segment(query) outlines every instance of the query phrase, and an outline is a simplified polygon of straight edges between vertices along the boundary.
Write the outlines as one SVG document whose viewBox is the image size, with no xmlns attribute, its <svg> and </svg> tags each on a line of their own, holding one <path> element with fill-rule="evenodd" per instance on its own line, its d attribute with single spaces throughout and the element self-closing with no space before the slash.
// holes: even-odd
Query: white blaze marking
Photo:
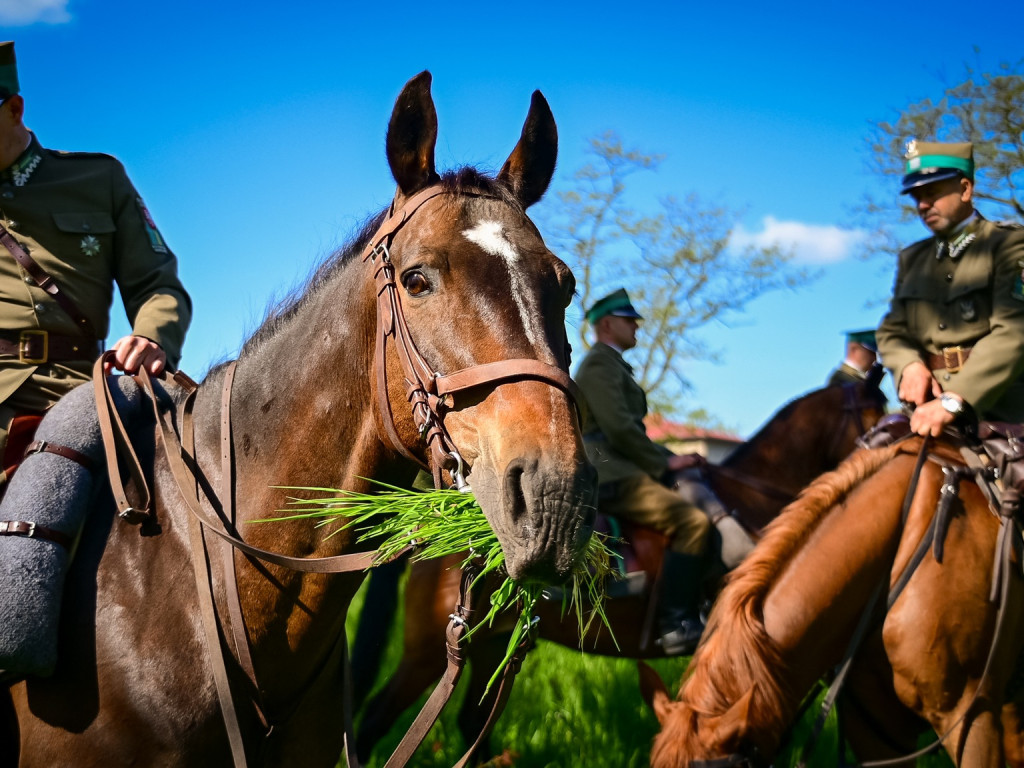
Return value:
<svg viewBox="0 0 1024 768">
<path fill-rule="evenodd" d="M 526 281 L 519 261 L 520 257 L 512 243 L 505 236 L 499 222 L 486 220 L 463 232 L 463 236 L 490 254 L 504 260 L 510 274 L 510 291 L 518 309 L 528 339 L 535 349 L 542 334 L 539 321 L 540 313 L 537 307 L 527 305 L 531 302 L 528 294 Z"/>
</svg>

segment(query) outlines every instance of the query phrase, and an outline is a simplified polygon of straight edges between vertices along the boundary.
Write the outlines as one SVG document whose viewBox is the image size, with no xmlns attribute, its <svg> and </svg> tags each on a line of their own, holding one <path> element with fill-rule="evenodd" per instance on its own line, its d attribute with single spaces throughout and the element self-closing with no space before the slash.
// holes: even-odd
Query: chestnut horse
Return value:
<svg viewBox="0 0 1024 768">
<path fill-rule="evenodd" d="M 354 534 L 333 534 L 308 522 L 244 525 L 269 516 L 287 500 L 281 485 L 370 489 L 365 477 L 399 485 L 410 483 L 427 452 L 407 399 L 408 375 L 392 332 L 404 314 L 411 349 L 439 373 L 506 370 L 500 362 L 529 363 L 527 376 L 491 376 L 450 405 L 443 426 L 464 460 L 467 478 L 503 547 L 510 576 L 546 582 L 563 578 L 579 557 L 592 528 L 595 473 L 586 460 L 572 397 L 551 382 L 567 374 L 568 352 L 563 313 L 575 291 L 571 271 L 550 252 L 524 210 L 543 196 L 553 174 L 557 148 L 556 126 L 544 97 L 535 91 L 519 143 L 494 179 L 469 168 L 438 175 L 433 162 L 438 123 L 426 71 L 409 81 L 397 99 L 387 132 L 386 155 L 398 189 L 391 209 L 375 217 L 356 240 L 319 268 L 302 296 L 279 308 L 243 346 L 235 371 L 231 416 L 239 535 L 252 545 L 295 557 L 334 556 L 357 549 Z M 31 679 L 14 687 L 22 766 L 224 766 L 232 763 L 192 579 L 187 509 L 161 453 L 153 472 L 158 534 L 146 536 L 98 508 L 92 516 L 68 581 L 58 671 L 51 679 Z M 257 678 L 254 687 L 228 658 L 248 765 L 334 767 L 342 750 L 344 626 L 349 603 L 365 574 L 361 571 L 334 575 L 300 572 L 251 559 L 232 549 L 244 628 Z M 211 487 L 220 487 L 221 365 L 200 386 L 194 408 L 198 466 Z M 210 547 L 210 569 L 223 636 L 231 638 L 220 550 Z M 387 226 L 392 226 L 389 254 L 359 258 Z M 399 310 L 385 316 L 377 294 L 389 290 Z M 389 261 L 395 280 L 384 285 Z M 253 699 L 269 722 L 260 723 Z M 428 187 L 437 193 L 423 202 Z"/>
<path fill-rule="evenodd" d="M 884 415 L 885 399 L 878 387 L 881 369 L 865 384 L 828 387 L 810 392 L 784 406 L 750 440 L 736 449 L 720 466 L 708 465 L 708 479 L 726 507 L 736 510 L 742 521 L 755 534 L 814 477 L 834 467 L 854 449 L 856 439 Z M 413 562 L 404 595 L 405 617 L 402 660 L 386 685 L 364 708 L 357 741 L 358 753 L 363 760 L 396 720 L 444 670 L 444 629 L 459 589 L 458 557 Z M 604 606 L 615 639 L 595 620 L 586 637 L 581 638 L 575 616 L 563 616 L 560 600 L 541 601 L 537 607 L 539 637 L 567 646 L 605 655 L 644 658 L 662 655 L 660 647 L 645 641 L 642 630 L 650 603 L 650 589 L 641 593 L 608 598 Z M 490 674 L 503 657 L 510 624 L 497 621 L 493 627 L 480 627 L 470 638 L 468 654 L 472 661 L 464 706 L 460 713 L 460 729 L 471 744 L 492 704 L 489 697 L 478 707 Z M 360 635 L 367 624 L 379 648 L 389 619 L 373 609 L 385 602 L 373 597 L 360 615 Z M 365 647 L 373 644 L 366 638 L 356 648 Z"/>
<path fill-rule="evenodd" d="M 1012 696 L 1021 697 L 1021 686 L 1006 690 L 1024 642 L 1024 593 L 1019 561 L 1002 571 L 999 606 L 990 599 L 1001 521 L 974 480 L 962 482 L 941 542 L 941 552 L 918 548 L 934 544 L 931 528 L 945 477 L 943 467 L 964 467 L 956 445 L 947 437 L 938 442 L 913 483 L 921 437 L 854 454 L 836 470 L 819 478 L 769 526 L 762 541 L 733 574 L 714 607 L 704 636 L 687 670 L 677 700 L 672 702 L 658 676 L 648 668 L 641 669 L 641 685 L 662 726 L 650 756 L 653 768 L 766 764 L 773 759 L 804 698 L 818 679 L 843 659 L 852 636 L 863 635 L 842 700 L 844 733 L 860 760 L 887 760 L 913 753 L 920 733 L 931 726 L 957 767 L 986 768 L 1024 765 L 1024 736 Z M 995 643 L 997 616 L 1004 623 Z M 855 629 L 866 615 L 863 632 Z M 1019 538 L 1019 528 L 1005 531 Z"/>
</svg>

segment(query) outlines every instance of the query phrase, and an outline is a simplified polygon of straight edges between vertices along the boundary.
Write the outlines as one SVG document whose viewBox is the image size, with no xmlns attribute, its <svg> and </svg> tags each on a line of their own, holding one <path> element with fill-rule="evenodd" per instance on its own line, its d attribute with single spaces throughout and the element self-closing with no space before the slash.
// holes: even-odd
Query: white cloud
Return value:
<svg viewBox="0 0 1024 768">
<path fill-rule="evenodd" d="M 0 0 L 0 24 L 15 26 L 26 26 L 36 23 L 62 24 L 72 20 L 67 8 L 69 0 Z"/>
<path fill-rule="evenodd" d="M 780 221 L 768 215 L 763 219 L 761 232 L 748 232 L 741 225 L 733 231 L 730 242 L 733 247 L 740 248 L 749 246 L 764 247 L 775 245 L 792 251 L 797 261 L 810 264 L 829 264 L 839 262 L 850 256 L 854 249 L 865 237 L 865 233 L 859 230 L 848 230 L 833 226 L 815 225 L 792 221 Z"/>
</svg>

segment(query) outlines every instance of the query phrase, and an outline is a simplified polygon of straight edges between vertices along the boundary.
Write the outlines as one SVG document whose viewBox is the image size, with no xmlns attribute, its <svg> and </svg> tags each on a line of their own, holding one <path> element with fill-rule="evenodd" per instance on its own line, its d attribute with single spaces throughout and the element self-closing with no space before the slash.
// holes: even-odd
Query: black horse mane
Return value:
<svg viewBox="0 0 1024 768">
<path fill-rule="evenodd" d="M 386 217 L 388 208 L 372 215 L 364 221 L 355 237 L 325 259 L 312 273 L 305 283 L 268 309 L 267 315 L 260 326 L 244 343 L 240 354 L 244 355 L 277 333 L 281 327 L 299 312 L 307 300 L 332 280 L 335 275 L 350 262 L 359 256 Z M 466 166 L 443 173 L 437 183 L 448 193 L 457 199 L 472 194 L 484 194 L 498 199 L 519 211 L 523 211 L 522 205 L 507 186 L 491 176 L 471 166 Z"/>
</svg>

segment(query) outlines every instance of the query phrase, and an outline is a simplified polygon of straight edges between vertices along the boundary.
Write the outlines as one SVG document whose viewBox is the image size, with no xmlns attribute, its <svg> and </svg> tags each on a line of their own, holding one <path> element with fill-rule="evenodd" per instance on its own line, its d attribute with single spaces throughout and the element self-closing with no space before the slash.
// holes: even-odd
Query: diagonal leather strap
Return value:
<svg viewBox="0 0 1024 768">
<path fill-rule="evenodd" d="M 98 338 L 95 329 L 89 319 L 60 288 L 50 275 L 37 263 L 31 257 L 4 226 L 0 223 L 0 241 L 39 287 L 49 294 L 68 315 L 72 318 L 83 333 L 91 338 Z"/>
</svg>

